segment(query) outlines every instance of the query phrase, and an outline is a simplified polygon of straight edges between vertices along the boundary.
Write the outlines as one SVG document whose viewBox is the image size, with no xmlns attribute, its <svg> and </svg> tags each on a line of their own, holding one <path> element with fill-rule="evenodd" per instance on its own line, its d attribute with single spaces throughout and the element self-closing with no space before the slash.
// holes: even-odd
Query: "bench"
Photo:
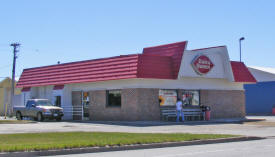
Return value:
<svg viewBox="0 0 275 157">
<path fill-rule="evenodd" d="M 184 114 L 185 120 L 192 120 L 190 121 L 195 120 L 205 120 L 205 112 L 202 111 L 201 108 L 183 108 L 183 112 Z"/>
<path fill-rule="evenodd" d="M 202 108 L 183 108 L 183 112 L 184 114 L 185 120 L 189 121 L 189 120 L 193 121 L 194 120 L 205 120 L 205 113 L 200 109 Z M 169 107 L 162 107 L 160 110 L 161 116 L 161 120 L 167 120 L 167 122 L 170 118 L 174 118 L 174 120 L 177 116 L 177 112 L 175 107 L 173 106 Z"/>
<path fill-rule="evenodd" d="M 165 120 L 168 121 L 170 117 L 171 118 L 176 118 L 177 116 L 177 112 L 175 107 L 164 107 L 166 108 L 162 108 L 160 109 L 161 113 L 161 120 Z"/>
</svg>

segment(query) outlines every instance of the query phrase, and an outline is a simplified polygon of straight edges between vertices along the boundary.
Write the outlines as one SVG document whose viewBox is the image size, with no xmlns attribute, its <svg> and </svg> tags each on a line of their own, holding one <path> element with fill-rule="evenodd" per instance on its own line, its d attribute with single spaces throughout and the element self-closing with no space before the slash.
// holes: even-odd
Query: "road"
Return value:
<svg viewBox="0 0 275 157">
<path fill-rule="evenodd" d="M 225 157 L 228 156 L 247 156 L 251 157 L 255 156 L 275 156 L 275 116 L 267 116 L 263 117 L 247 117 L 250 119 L 266 119 L 266 121 L 257 121 L 239 124 L 241 123 L 186 123 L 154 122 L 43 122 L 24 124 L 1 124 L 0 130 L 0 134 L 7 133 L 19 133 L 42 132 L 86 131 L 89 132 L 93 131 L 114 132 L 162 133 L 172 133 L 179 132 L 190 133 L 231 134 L 249 136 L 267 137 L 267 139 L 263 140 L 241 142 L 225 143 L 202 145 L 178 147 L 174 147 L 154 149 L 123 151 L 87 154 L 69 155 L 67 156 L 76 156 L 80 157 L 84 156 L 107 157 L 109 156 L 114 157 L 132 156 L 130 157 L 166 157 L 197 156 Z"/>
<path fill-rule="evenodd" d="M 271 136 L 275 136 L 275 116 L 267 116 L 265 117 L 251 117 L 254 118 L 262 118 L 267 119 L 266 121 L 252 122 L 242 124 L 234 123 L 202 123 L 202 124 L 194 122 L 195 123 L 184 123 L 156 122 L 81 122 L 43 122 L 24 124 L 1 124 L 0 130 L 0 134 L 15 133 L 23 133 L 46 132 L 69 132 L 74 131 L 97 132 L 124 132 L 147 133 L 173 133 L 177 132 L 182 133 L 195 133 L 218 134 L 229 134 L 249 136 L 257 136 L 262 137 Z"/>
<path fill-rule="evenodd" d="M 275 157 L 275 138 L 270 137 L 270 138 L 262 140 L 252 141 L 239 142 L 225 143 L 214 144 L 200 145 L 190 146 L 174 147 L 162 148 L 152 149 L 134 150 L 126 151 L 106 152 L 98 153 L 76 154 L 71 155 L 55 156 L 58 157 L 130 157 L 128 156 L 135 157 L 196 157 L 200 156 L 207 157 L 262 157 L 260 156 L 269 157 Z"/>
</svg>

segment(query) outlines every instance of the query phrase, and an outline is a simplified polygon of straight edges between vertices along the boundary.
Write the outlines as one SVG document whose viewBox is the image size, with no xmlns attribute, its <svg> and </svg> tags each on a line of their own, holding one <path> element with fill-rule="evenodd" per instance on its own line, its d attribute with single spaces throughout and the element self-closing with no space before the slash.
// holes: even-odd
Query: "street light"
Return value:
<svg viewBox="0 0 275 157">
<path fill-rule="evenodd" d="M 243 37 L 242 36 L 239 40 L 240 50 L 240 63 L 241 61 L 241 41 L 246 39 Z"/>
</svg>

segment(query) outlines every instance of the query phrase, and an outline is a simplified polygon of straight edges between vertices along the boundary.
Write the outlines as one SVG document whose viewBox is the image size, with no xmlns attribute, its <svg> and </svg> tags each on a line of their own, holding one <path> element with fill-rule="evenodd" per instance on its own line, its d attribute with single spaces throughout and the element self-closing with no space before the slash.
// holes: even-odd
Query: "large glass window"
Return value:
<svg viewBox="0 0 275 157">
<path fill-rule="evenodd" d="M 163 90 L 159 90 L 159 100 L 160 106 L 172 106 L 176 104 L 177 98 L 177 91 L 175 90 L 171 90 L 161 89 Z"/>
<path fill-rule="evenodd" d="M 182 94 L 182 100 L 184 105 L 189 106 L 199 106 L 200 104 L 200 98 L 199 91 L 197 90 L 184 90 Z"/>
<path fill-rule="evenodd" d="M 108 104 L 106 104 L 107 106 L 120 107 L 121 105 L 121 90 L 107 90 L 106 93 L 106 100 L 107 98 L 106 103 Z"/>
</svg>

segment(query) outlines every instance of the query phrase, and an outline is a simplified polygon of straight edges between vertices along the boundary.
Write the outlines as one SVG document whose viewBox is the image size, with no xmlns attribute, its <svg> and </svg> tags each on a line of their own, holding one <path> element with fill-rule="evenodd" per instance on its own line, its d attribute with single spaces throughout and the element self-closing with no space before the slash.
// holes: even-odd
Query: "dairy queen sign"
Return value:
<svg viewBox="0 0 275 157">
<path fill-rule="evenodd" d="M 191 64 L 196 73 L 199 73 L 197 74 L 202 75 L 206 74 L 213 68 L 214 64 L 212 62 L 207 56 L 203 55 L 200 55 L 196 56 L 193 60 Z"/>
</svg>

